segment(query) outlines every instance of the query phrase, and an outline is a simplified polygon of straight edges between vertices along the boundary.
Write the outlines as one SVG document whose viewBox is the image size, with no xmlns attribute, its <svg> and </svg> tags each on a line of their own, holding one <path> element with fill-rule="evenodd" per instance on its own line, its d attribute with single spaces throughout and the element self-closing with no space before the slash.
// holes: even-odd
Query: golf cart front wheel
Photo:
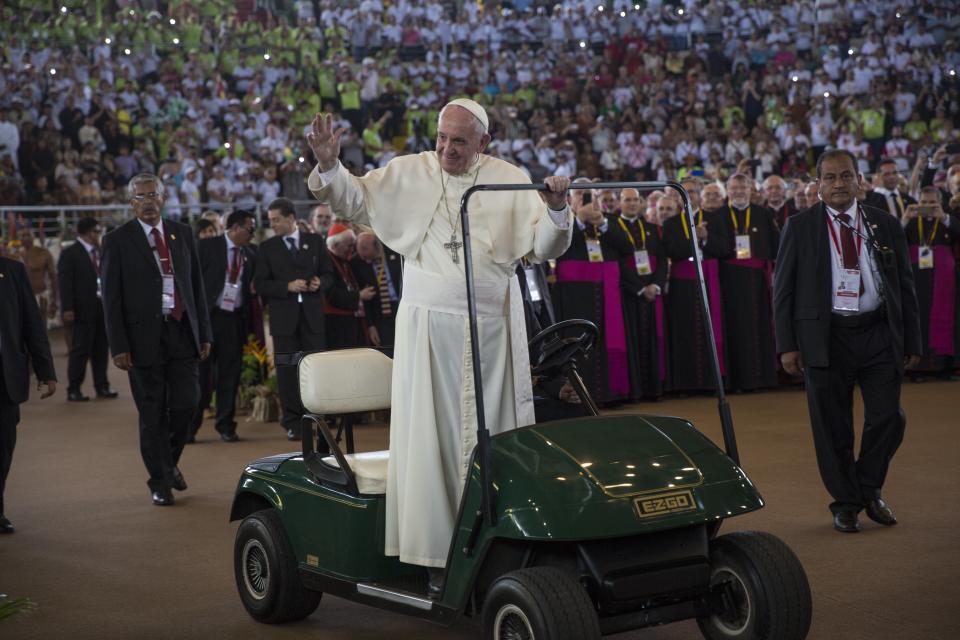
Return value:
<svg viewBox="0 0 960 640">
<path fill-rule="evenodd" d="M 598 617 L 591 601 L 583 587 L 569 575 L 553 567 L 531 567 L 510 572 L 496 580 L 486 595 L 483 611 L 483 640 L 595 640 L 601 638 Z"/>
<path fill-rule="evenodd" d="M 256 620 L 266 623 L 282 623 L 303 619 L 315 611 L 323 593 L 306 589 L 300 580 L 296 559 L 285 533 L 278 513 L 272 508 L 259 511 L 244 519 L 237 531 L 234 554 L 235 576 L 240 598 L 247 612 Z"/>
<path fill-rule="evenodd" d="M 712 640 L 803 640 L 808 633 L 812 613 L 811 594 L 805 573 L 798 559 L 786 544 L 774 536 L 766 533 L 749 531 L 727 534 L 712 541 L 710 554 L 711 564 L 711 587 L 720 591 L 720 600 L 724 604 L 712 614 L 698 619 L 698 624 L 705 638 Z"/>
</svg>

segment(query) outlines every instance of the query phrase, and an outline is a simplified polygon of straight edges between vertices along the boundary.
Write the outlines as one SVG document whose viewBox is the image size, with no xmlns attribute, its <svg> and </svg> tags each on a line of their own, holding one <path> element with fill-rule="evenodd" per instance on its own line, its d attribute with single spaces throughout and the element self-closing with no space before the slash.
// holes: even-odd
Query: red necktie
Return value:
<svg viewBox="0 0 960 640">
<path fill-rule="evenodd" d="M 166 244 L 158 229 L 154 227 L 151 232 L 158 255 L 162 273 L 170 276 L 174 276 L 170 255 Z M 181 320 L 183 311 L 183 307 L 179 293 L 175 285 L 174 290 L 174 306 L 171 312 L 172 317 L 177 321 Z"/>
<path fill-rule="evenodd" d="M 98 250 L 95 246 L 90 252 L 90 256 L 97 276 L 100 277 L 100 264 L 99 259 Z"/>
<path fill-rule="evenodd" d="M 232 249 L 232 258 L 230 270 L 230 283 L 235 284 L 239 276 L 241 265 L 239 247 L 234 246 Z"/>
<path fill-rule="evenodd" d="M 840 224 L 840 234 L 843 263 L 844 269 L 860 269 L 859 262 L 859 257 L 852 228 L 848 225 L 851 219 L 849 215 L 845 213 L 841 213 L 837 215 L 837 219 L 846 224 Z M 864 290 L 863 280 L 861 274 L 860 285 L 860 294 L 863 294 Z"/>
</svg>

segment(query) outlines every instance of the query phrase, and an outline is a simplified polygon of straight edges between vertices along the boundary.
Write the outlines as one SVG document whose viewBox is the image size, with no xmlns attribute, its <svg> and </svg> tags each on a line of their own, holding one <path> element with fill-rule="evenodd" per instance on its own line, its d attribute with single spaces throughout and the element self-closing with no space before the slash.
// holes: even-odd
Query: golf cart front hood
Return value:
<svg viewBox="0 0 960 640">
<path fill-rule="evenodd" d="M 633 532 L 714 520 L 751 511 L 762 506 L 762 500 L 746 475 L 719 449 L 688 422 L 677 418 L 646 416 L 613 416 L 559 421 L 506 432 L 491 439 L 498 512 L 510 517 L 528 538 L 537 531 L 549 538 L 575 538 L 585 535 L 625 535 Z M 610 530 L 603 534 L 597 528 Z"/>
</svg>

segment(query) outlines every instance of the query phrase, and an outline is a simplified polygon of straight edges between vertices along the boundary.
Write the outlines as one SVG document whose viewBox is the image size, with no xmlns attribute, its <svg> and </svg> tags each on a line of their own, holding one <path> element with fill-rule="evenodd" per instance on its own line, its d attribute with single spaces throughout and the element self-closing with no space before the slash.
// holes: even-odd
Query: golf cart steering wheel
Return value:
<svg viewBox="0 0 960 640">
<path fill-rule="evenodd" d="M 533 363 L 532 375 L 550 378 L 556 376 L 567 362 L 576 356 L 586 355 L 594 345 L 599 333 L 597 327 L 591 321 L 580 319 L 572 319 L 559 322 L 541 331 L 528 342 L 530 351 L 537 353 Z"/>
</svg>

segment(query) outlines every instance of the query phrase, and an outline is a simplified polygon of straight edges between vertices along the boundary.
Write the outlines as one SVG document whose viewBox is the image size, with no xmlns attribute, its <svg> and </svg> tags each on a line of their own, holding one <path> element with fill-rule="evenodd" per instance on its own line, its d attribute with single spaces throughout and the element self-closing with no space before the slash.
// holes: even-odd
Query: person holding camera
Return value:
<svg viewBox="0 0 960 640">
<path fill-rule="evenodd" d="M 932 185 L 921 188 L 919 204 L 907 205 L 902 221 L 912 264 L 919 306 L 921 332 L 924 349 L 921 360 L 910 376 L 915 380 L 917 372 L 932 372 L 941 377 L 949 379 L 955 363 L 956 341 L 958 336 L 957 291 L 958 280 L 953 245 L 960 237 L 960 219 L 955 215 L 945 213 L 942 207 L 940 191 Z"/>
<path fill-rule="evenodd" d="M 906 417 L 900 405 L 900 388 L 905 369 L 917 366 L 922 351 L 920 319 L 906 238 L 901 225 L 887 213 L 858 203 L 855 195 L 862 184 L 854 156 L 846 150 L 830 150 L 819 156 L 817 167 L 820 203 L 788 218 L 780 243 L 774 282 L 774 308 L 777 348 L 784 370 L 791 375 L 803 375 L 820 475 L 832 498 L 833 528 L 848 533 L 860 532 L 859 512 L 865 508 L 869 518 L 886 527 L 898 521 L 881 495 L 889 465 L 903 439 Z M 854 456 L 853 389 L 859 383 L 863 399 L 865 421 L 859 455 Z"/>
</svg>

